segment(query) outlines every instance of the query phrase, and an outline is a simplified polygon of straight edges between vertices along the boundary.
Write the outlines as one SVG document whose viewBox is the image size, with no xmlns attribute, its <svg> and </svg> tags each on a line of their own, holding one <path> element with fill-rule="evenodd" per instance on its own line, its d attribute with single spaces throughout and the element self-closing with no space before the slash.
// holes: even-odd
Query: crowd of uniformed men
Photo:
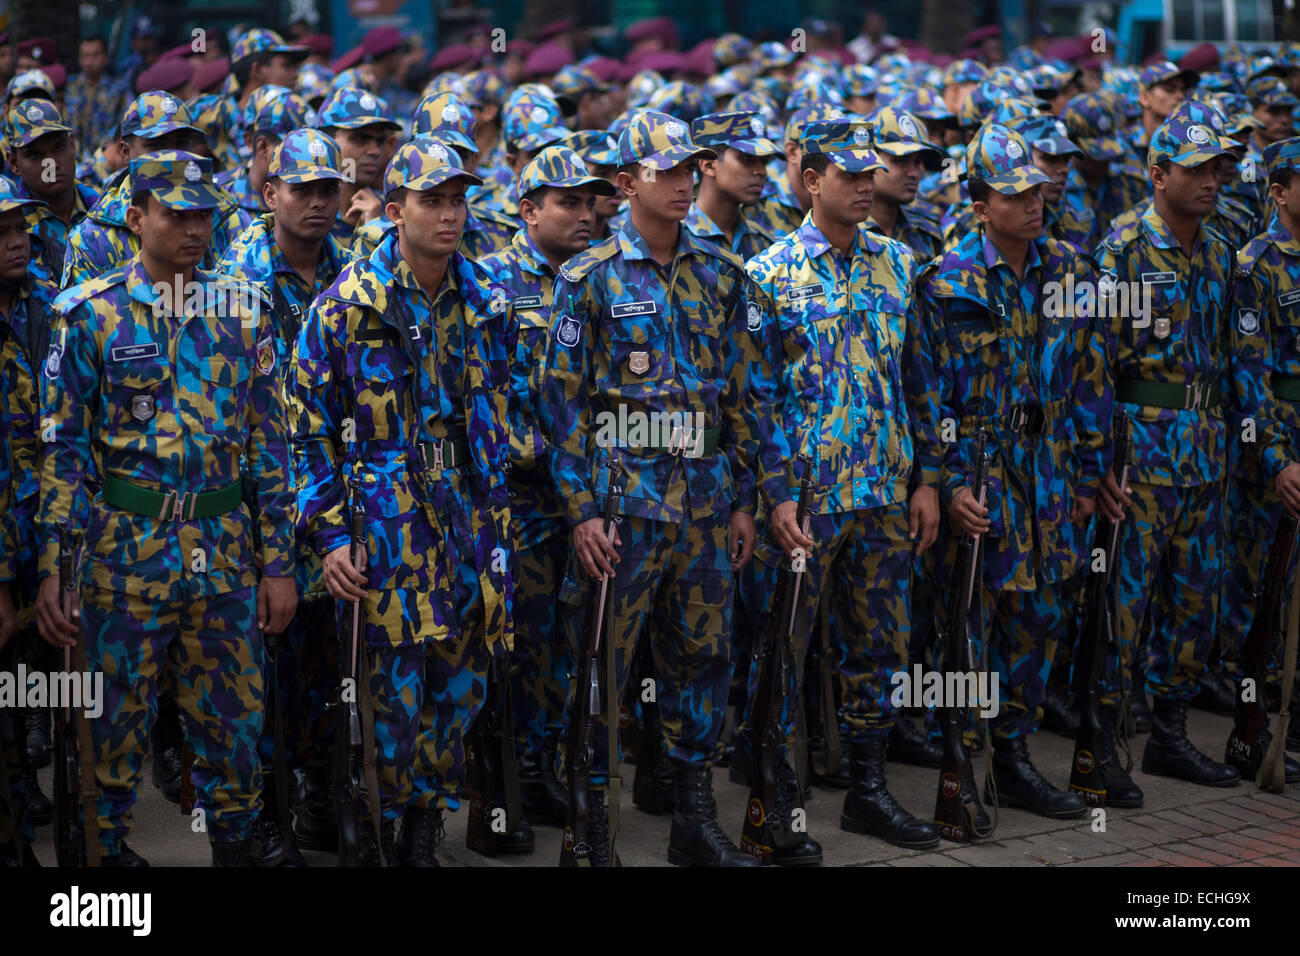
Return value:
<svg viewBox="0 0 1300 956">
<path fill-rule="evenodd" d="M 590 581 L 612 574 L 607 640 L 637 746 L 636 805 L 673 816 L 667 858 L 676 864 L 756 866 L 715 816 L 712 767 L 745 784 L 752 768 L 747 712 L 779 567 L 800 548 L 807 554 L 801 625 L 806 707 L 789 694 L 778 718 L 789 742 L 771 826 L 780 864 L 820 863 L 821 846 L 799 827 L 803 750 L 814 750 L 817 783 L 846 789 L 841 828 L 921 849 L 940 840 L 927 807 L 902 808 L 887 789 L 887 761 L 939 765 L 934 712 L 900 713 L 890 677 L 909 665 L 938 666 L 957 541 L 982 533 L 978 654 L 1001 691 L 990 729 L 996 802 L 1055 818 L 1084 815 L 1084 796 L 1061 788 L 1066 767 L 1035 767 L 1027 743 L 1040 725 L 1071 736 L 1079 721 L 1068 687 L 1094 516 L 1123 520 L 1114 572 L 1119 658 L 1103 672 L 1101 769 L 1112 806 L 1143 805 L 1109 732 L 1134 717 L 1144 772 L 1219 787 L 1241 774 L 1188 742 L 1188 706 L 1232 711 L 1265 556 L 1283 510 L 1300 511 L 1300 100 L 1300 45 L 1254 54 L 1200 48 L 1182 62 L 1119 66 L 1102 41 L 1063 47 L 1044 30 L 1004 61 L 998 27 L 979 29 L 955 60 L 894 40 L 870 16 L 863 37 L 835 48 L 815 21 L 791 45 L 726 34 L 682 53 L 665 19 L 629 27 L 622 60 L 575 49 L 566 23 L 497 51 L 483 35 L 441 49 L 418 71 L 398 31 L 377 28 L 330 69 L 319 36 L 296 45 L 261 27 L 236 37 L 227 62 L 181 47 L 112 79 L 102 39 L 84 39 L 71 80 L 41 38 L 20 44 L 5 94 L 0 202 L 0 335 L 4 441 L 0 475 L 0 649 L 6 669 L 59 670 L 62 648 L 80 640 L 105 689 L 93 730 L 98 839 L 104 865 L 147 866 L 126 844 L 147 752 L 164 795 L 178 801 L 185 767 L 218 865 L 303 865 L 300 847 L 337 847 L 331 776 L 338 633 L 359 601 L 380 817 L 361 826 L 389 862 L 433 867 L 446 814 L 464 802 L 467 741 L 486 700 L 502 695 L 523 799 L 499 845 L 528 853 L 535 825 L 562 826 L 573 664 Z M 35 771 L 50 760 L 49 708 L 6 709 L 0 862 L 31 863 L 34 829 L 52 816 Z M 593 862 L 609 866 L 606 732 L 597 728 L 591 778 Z M 64 526 L 81 532 L 76 613 L 60 606 L 58 540 Z M 292 793 L 276 794 L 271 698 L 284 724 Z M 1122 489 L 1111 470 L 1113 419 L 1126 412 L 1131 470 Z M 971 494 L 979 429 L 993 445 L 986 497 Z M 612 538 L 601 522 L 614 457 L 623 474 Z M 806 455 L 816 495 L 808 525 L 795 521 Z M 351 558 L 350 517 L 364 508 L 364 548 Z M 1276 644 L 1265 691 L 1276 707 L 1281 644 Z"/>
</svg>

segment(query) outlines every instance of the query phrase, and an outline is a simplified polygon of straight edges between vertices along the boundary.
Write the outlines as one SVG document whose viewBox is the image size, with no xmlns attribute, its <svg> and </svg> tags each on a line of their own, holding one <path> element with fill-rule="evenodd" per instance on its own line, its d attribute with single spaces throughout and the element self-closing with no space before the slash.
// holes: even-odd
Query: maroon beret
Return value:
<svg viewBox="0 0 1300 956">
<path fill-rule="evenodd" d="M 62 64 L 55 63 L 39 67 L 50 79 L 56 91 L 63 88 L 67 80 L 68 76 L 66 68 Z"/>
<path fill-rule="evenodd" d="M 684 57 L 684 67 L 687 72 L 704 77 L 712 76 L 717 70 L 716 64 L 713 53 L 714 39 L 708 39 L 694 46 Z"/>
<path fill-rule="evenodd" d="M 161 59 L 139 74 L 136 81 L 136 92 L 140 93 L 155 89 L 174 92 L 191 80 L 195 72 L 195 67 L 183 58 L 174 57 L 167 59 Z"/>
<path fill-rule="evenodd" d="M 611 83 L 619 76 L 622 65 L 619 61 L 609 57 L 599 56 L 585 61 L 586 66 L 591 69 L 602 82 Z"/>
<path fill-rule="evenodd" d="M 1192 48 L 1176 63 L 1180 68 L 1192 70 L 1199 72 L 1210 72 L 1217 68 L 1219 61 L 1219 53 L 1217 47 L 1212 43 L 1207 42 Z"/>
<path fill-rule="evenodd" d="M 194 68 L 193 85 L 196 93 L 208 92 L 227 77 L 231 72 L 228 58 L 223 57 L 218 59 L 203 61 Z"/>
<path fill-rule="evenodd" d="M 538 44 L 526 39 L 517 39 L 508 41 L 506 55 L 516 57 L 522 60 L 526 60 L 537 48 Z"/>
<path fill-rule="evenodd" d="M 334 43 L 332 36 L 325 34 L 311 34 L 303 39 L 302 45 L 308 48 L 312 55 L 328 57 L 333 53 Z"/>
<path fill-rule="evenodd" d="M 676 47 L 679 42 L 677 28 L 671 19 L 667 17 L 656 17 L 632 23 L 625 31 L 625 37 L 631 44 L 644 40 L 658 38 L 665 47 Z"/>
<path fill-rule="evenodd" d="M 195 53 L 190 44 L 183 44 L 172 48 L 162 53 L 159 58 L 159 60 L 180 57 L 187 57 Z"/>
<path fill-rule="evenodd" d="M 675 72 L 682 71 L 687 68 L 686 58 L 681 54 L 673 51 L 663 50 L 653 50 L 635 60 L 636 71 L 647 70 L 653 70 L 667 76 Z"/>
<path fill-rule="evenodd" d="M 573 31 L 575 27 L 574 21 L 570 19 L 562 19 L 545 25 L 536 31 L 536 37 L 539 42 L 543 42 L 555 36 Z"/>
<path fill-rule="evenodd" d="M 479 56 L 467 43 L 455 43 L 440 48 L 432 57 L 429 66 L 435 72 L 467 70 L 477 64 Z"/>
<path fill-rule="evenodd" d="M 330 64 L 331 68 L 336 74 L 345 70 L 356 66 L 361 63 L 365 55 L 363 44 L 357 44 L 339 57 Z"/>
<path fill-rule="evenodd" d="M 558 43 L 547 43 L 540 46 L 524 61 L 523 71 L 526 76 L 537 76 L 548 75 L 573 62 L 572 54 L 568 48 Z"/>
<path fill-rule="evenodd" d="M 26 54 L 31 56 L 43 65 L 57 61 L 55 44 L 52 38 L 43 36 L 29 39 L 21 42 L 17 48 L 17 53 L 21 55 Z"/>
<path fill-rule="evenodd" d="M 375 27 L 370 30 L 362 37 L 361 45 L 367 58 L 377 58 L 400 48 L 405 40 L 401 31 L 393 27 Z"/>
</svg>

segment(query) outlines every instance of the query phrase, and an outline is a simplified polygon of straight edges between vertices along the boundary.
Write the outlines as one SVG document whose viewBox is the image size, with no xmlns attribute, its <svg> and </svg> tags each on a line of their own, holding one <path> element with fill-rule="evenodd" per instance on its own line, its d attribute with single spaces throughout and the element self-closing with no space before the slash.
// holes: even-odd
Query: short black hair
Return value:
<svg viewBox="0 0 1300 956">
<path fill-rule="evenodd" d="M 148 202 L 152 194 L 148 190 L 134 191 L 131 197 L 131 205 L 136 206 L 142 209 L 147 209 Z"/>
<path fill-rule="evenodd" d="M 802 151 L 800 167 L 801 172 L 811 169 L 820 176 L 825 175 L 830 163 L 830 159 L 826 154 L 820 153 L 811 153 L 806 150 Z"/>
<path fill-rule="evenodd" d="M 530 190 L 519 198 L 528 200 L 538 207 L 543 206 L 548 195 L 553 191 L 553 187 L 542 185 Z"/>
<path fill-rule="evenodd" d="M 1279 185 L 1284 189 L 1289 189 L 1295 173 L 1294 167 L 1283 167 L 1272 172 L 1269 175 L 1268 183 L 1270 186 L 1275 184 Z"/>
<path fill-rule="evenodd" d="M 1167 175 L 1170 171 L 1173 164 L 1171 159 L 1166 158 L 1161 160 L 1153 165 L 1162 170 Z"/>
<path fill-rule="evenodd" d="M 967 182 L 968 193 L 971 202 L 986 202 L 993 189 L 986 180 L 975 178 L 969 178 Z"/>
<path fill-rule="evenodd" d="M 403 186 L 397 186 L 387 192 L 384 196 L 384 203 L 395 203 L 400 206 L 404 206 L 407 192 L 407 187 Z"/>
<path fill-rule="evenodd" d="M 253 66 L 270 63 L 275 55 L 273 51 L 267 50 L 247 55 L 232 66 L 232 71 L 240 88 L 248 82 Z"/>
</svg>

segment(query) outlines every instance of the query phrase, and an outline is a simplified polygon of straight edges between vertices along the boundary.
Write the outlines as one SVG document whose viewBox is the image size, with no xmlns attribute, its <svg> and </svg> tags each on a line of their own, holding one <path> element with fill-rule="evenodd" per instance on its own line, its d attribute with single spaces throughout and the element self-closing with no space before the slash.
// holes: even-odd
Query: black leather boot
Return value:
<svg viewBox="0 0 1300 956">
<path fill-rule="evenodd" d="M 179 805 L 181 800 L 182 744 L 170 743 L 155 748 L 153 756 L 152 781 L 159 788 L 165 800 Z"/>
<path fill-rule="evenodd" d="M 1042 724 L 1043 728 L 1072 740 L 1076 738 L 1079 732 L 1080 718 L 1078 713 L 1071 703 L 1068 688 L 1050 679 L 1046 686 L 1045 696 L 1042 705 L 1044 714 Z"/>
<path fill-rule="evenodd" d="M 997 788 L 997 805 L 1001 807 L 1016 807 L 1043 816 L 1056 819 L 1066 819 L 1081 816 L 1087 811 L 1087 800 L 1082 794 L 1057 789 L 1044 778 L 1031 761 L 1025 736 L 1007 739 L 993 735 L 994 756 L 993 761 L 994 780 Z M 985 800 L 993 803 L 993 795 L 986 786 Z"/>
<path fill-rule="evenodd" d="M 297 844 L 303 848 L 331 853 L 338 853 L 338 836 L 336 810 L 330 796 L 331 768 L 310 767 L 306 770 L 302 778 L 300 798 L 294 814 L 293 831 Z"/>
<path fill-rule="evenodd" d="M 676 803 L 667 856 L 668 862 L 678 866 L 735 867 L 759 867 L 758 860 L 736 847 L 730 840 L 717 821 L 711 770 L 706 767 L 689 765 L 675 767 Z"/>
<path fill-rule="evenodd" d="M 902 808 L 888 790 L 885 773 L 887 744 L 884 738 L 878 737 L 861 744 L 850 743 L 849 758 L 851 787 L 845 798 L 840 821 L 841 829 L 854 833 L 874 835 L 894 845 L 910 849 L 924 849 L 938 845 L 940 838 L 934 823 L 919 820 Z"/>
<path fill-rule="evenodd" d="M 932 740 L 905 717 L 898 715 L 889 734 L 887 756 L 890 763 L 901 763 L 929 768 L 940 768 L 942 761 L 943 749 L 938 741 Z"/>
<path fill-rule="evenodd" d="M 146 868 L 151 866 L 143 857 L 131 850 L 124 840 L 119 843 L 119 853 L 111 856 L 101 853 L 101 867 L 127 868 Z"/>
<path fill-rule="evenodd" d="M 554 748 L 549 738 L 540 755 L 521 754 L 519 758 L 519 768 L 522 806 L 525 817 L 534 824 L 563 828 L 567 815 L 567 790 L 554 774 Z"/>
<path fill-rule="evenodd" d="M 26 709 L 24 720 L 25 724 L 27 758 L 30 765 L 38 769 L 48 766 L 52 758 L 51 727 L 50 711 L 45 707 L 33 708 Z"/>
<path fill-rule="evenodd" d="M 1145 747 L 1142 765 L 1143 772 L 1154 775 L 1172 777 L 1205 786 L 1230 787 L 1240 783 L 1240 773 L 1236 768 L 1214 761 L 1195 748 L 1187 738 L 1186 727 L 1189 701 L 1156 697 L 1152 714 L 1152 734 Z"/>
<path fill-rule="evenodd" d="M 590 866 L 600 868 L 621 867 L 621 861 L 616 853 L 611 860 L 610 849 L 610 829 L 606 800 L 607 790 L 589 789 L 588 794 L 588 841 L 591 847 L 589 858 Z"/>
<path fill-rule="evenodd" d="M 1284 753 L 1284 783 L 1293 783 L 1300 782 L 1300 763 Z M 1266 755 L 1273 738 L 1270 726 L 1266 724 L 1263 728 L 1260 740 L 1260 753 Z M 1241 768 L 1237 767 L 1240 773 Z"/>
<path fill-rule="evenodd" d="M 22 773 L 22 782 L 26 799 L 27 814 L 33 825 L 45 825 L 51 823 L 53 816 L 52 804 L 49 798 L 41 791 L 36 767 L 29 762 Z"/>
<path fill-rule="evenodd" d="M 402 866 L 413 867 L 440 867 L 435 852 L 439 844 L 445 837 L 445 827 L 440 809 L 409 807 L 405 810 L 400 837 L 396 850 L 396 856 Z M 389 864 L 394 866 L 394 856 L 388 856 Z"/>
<path fill-rule="evenodd" d="M 1101 725 L 1101 735 L 1097 747 L 1097 758 L 1107 793 L 1106 806 L 1121 808 L 1140 808 L 1144 802 L 1144 793 L 1124 770 L 1115 742 L 1115 708 L 1098 708 Z"/>
<path fill-rule="evenodd" d="M 263 794 L 263 806 L 252 828 L 251 837 L 251 853 L 256 866 L 263 868 L 274 868 L 278 867 L 299 868 L 306 867 L 307 863 L 298 848 L 292 829 L 286 830 L 280 819 L 275 790 L 265 787 Z"/>
<path fill-rule="evenodd" d="M 806 827 L 806 814 L 802 813 L 803 805 L 795 772 L 784 759 L 778 766 L 778 783 L 777 798 L 771 812 L 767 816 L 766 825 L 772 830 L 768 835 L 773 851 L 773 862 L 779 866 L 799 866 L 818 865 L 823 862 L 822 846 L 808 835 Z"/>
<path fill-rule="evenodd" d="M 1191 706 L 1217 714 L 1234 715 L 1236 710 L 1236 688 L 1220 670 L 1207 668 L 1202 675 L 1199 692 L 1191 701 Z"/>
<path fill-rule="evenodd" d="M 212 866 L 226 868 L 248 868 L 254 866 L 251 851 L 251 841 L 246 840 L 229 843 L 211 843 L 212 857 Z"/>
</svg>

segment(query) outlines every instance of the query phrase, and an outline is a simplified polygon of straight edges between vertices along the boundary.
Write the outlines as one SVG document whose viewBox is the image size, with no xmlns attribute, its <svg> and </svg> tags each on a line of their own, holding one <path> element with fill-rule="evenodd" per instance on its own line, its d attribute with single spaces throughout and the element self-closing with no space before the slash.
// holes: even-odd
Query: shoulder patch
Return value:
<svg viewBox="0 0 1300 956">
<path fill-rule="evenodd" d="M 122 284 L 125 280 L 125 267 L 119 267 L 106 273 L 66 289 L 55 298 L 52 309 L 67 315 L 78 306 L 101 294 L 116 285 Z"/>
</svg>

